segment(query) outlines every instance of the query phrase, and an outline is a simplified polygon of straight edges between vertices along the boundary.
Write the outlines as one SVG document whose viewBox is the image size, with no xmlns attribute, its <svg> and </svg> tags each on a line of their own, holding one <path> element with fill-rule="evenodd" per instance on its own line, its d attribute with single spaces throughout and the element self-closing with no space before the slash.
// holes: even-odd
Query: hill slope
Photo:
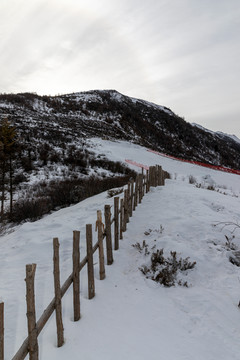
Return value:
<svg viewBox="0 0 240 360">
<path fill-rule="evenodd" d="M 217 133 L 210 132 L 202 128 L 193 126 L 167 108 L 146 101 L 125 96 L 113 90 L 105 90 L 103 91 L 93 91 L 63 95 L 52 97 L 26 93 L 13 95 L 0 95 L 0 115 L 7 114 L 20 131 L 22 141 L 29 149 L 29 142 L 35 148 L 34 152 L 38 159 L 37 149 L 40 143 L 47 142 L 54 153 L 60 148 L 66 147 L 77 142 L 82 138 L 90 136 L 100 136 L 109 138 L 130 140 L 142 145 L 182 158 L 202 161 L 208 163 L 240 169 L 240 143 L 230 137 Z"/>
</svg>

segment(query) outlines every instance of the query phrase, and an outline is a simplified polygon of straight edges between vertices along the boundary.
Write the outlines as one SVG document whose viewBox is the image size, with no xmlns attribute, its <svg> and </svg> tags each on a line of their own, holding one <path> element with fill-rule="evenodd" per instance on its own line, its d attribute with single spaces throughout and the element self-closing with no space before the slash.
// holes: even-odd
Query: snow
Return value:
<svg viewBox="0 0 240 360">
<path fill-rule="evenodd" d="M 225 133 L 224 133 L 220 131 L 215 132 L 208 129 L 198 124 L 194 123 L 190 124 L 204 131 L 212 134 L 213 135 L 219 135 L 220 137 L 225 136 L 223 137 L 228 137 L 233 140 L 239 144 L 240 144 L 240 140 L 236 135 L 232 135 Z"/>
<path fill-rule="evenodd" d="M 159 105 L 156 104 L 148 101 L 135 98 L 131 97 L 130 96 L 131 101 L 135 103 L 140 103 L 147 106 L 151 107 L 155 107 L 155 108 L 165 112 L 171 116 L 175 116 L 175 114 L 169 109 L 163 106 Z"/>
<path fill-rule="evenodd" d="M 63 316 L 65 343 L 61 349 L 56 347 L 55 315 L 49 321 L 39 337 L 40 359 L 49 360 L 77 359 L 82 357 L 87 360 L 104 359 L 156 360 L 162 358 L 184 360 L 239 360 L 240 344 L 240 311 L 238 305 L 240 298 L 239 280 L 240 269 L 228 261 L 231 251 L 225 246 L 226 240 L 225 235 L 232 238 L 231 227 L 224 227 L 220 223 L 231 221 L 240 223 L 239 207 L 240 203 L 240 176 L 177 161 L 148 152 L 147 149 L 131 143 L 94 139 L 88 140 L 94 152 L 104 154 L 112 160 L 124 161 L 128 159 L 147 165 L 159 164 L 172 174 L 172 179 L 167 181 L 164 187 L 151 188 L 137 208 L 120 243 L 120 249 L 114 252 L 114 264 L 106 267 L 106 279 L 100 282 L 98 274 L 98 256 L 94 260 L 95 272 L 96 298 L 87 300 L 87 284 L 86 271 L 81 272 L 81 320 L 73 323 L 72 298 L 72 289 L 63 297 Z M 25 296 L 25 265 L 29 263 L 37 263 L 36 280 L 36 295 L 37 317 L 38 319 L 53 297 L 52 254 L 52 237 L 60 237 L 61 284 L 71 272 L 72 242 L 72 230 L 81 230 L 81 258 L 85 257 L 85 225 L 89 223 L 95 224 L 97 209 L 103 210 L 105 204 L 113 205 L 113 198 L 109 199 L 105 192 L 68 208 L 60 210 L 33 223 L 26 223 L 13 229 L 13 231 L 0 237 L 0 295 L 5 304 L 5 358 L 10 360 L 27 335 Z M 182 258 L 189 257 L 189 261 L 196 261 L 196 266 L 183 277 L 190 284 L 188 288 L 178 286 L 166 288 L 148 279 L 139 271 L 139 267 L 149 262 L 149 256 L 145 256 L 132 246 L 138 242 L 142 245 L 143 239 L 150 247 L 164 248 L 164 255 L 175 250 Z M 233 242 L 240 248 L 240 231 L 235 230 Z M 196 184 L 189 184 L 189 174 L 196 178 Z M 207 190 L 208 185 L 214 185 L 217 191 Z M 94 244 L 96 241 L 96 234 L 93 230 Z"/>
</svg>

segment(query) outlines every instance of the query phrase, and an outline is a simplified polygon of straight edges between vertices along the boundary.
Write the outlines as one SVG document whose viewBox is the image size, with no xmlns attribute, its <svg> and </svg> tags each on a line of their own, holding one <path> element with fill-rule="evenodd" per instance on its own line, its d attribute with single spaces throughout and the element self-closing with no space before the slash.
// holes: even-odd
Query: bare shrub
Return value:
<svg viewBox="0 0 240 360">
<path fill-rule="evenodd" d="M 129 180 L 129 176 L 107 177 L 103 179 L 93 176 L 86 178 L 76 178 L 61 180 L 55 180 L 48 182 L 44 181 L 28 189 L 28 193 L 31 197 L 26 195 L 26 198 L 15 202 L 13 208 L 13 213 L 10 220 L 13 222 L 19 223 L 23 221 L 29 220 L 33 221 L 40 218 L 45 214 L 52 210 L 54 210 L 68 206 L 72 204 L 75 204 L 91 196 L 98 194 L 111 188 L 124 186 Z"/>
<path fill-rule="evenodd" d="M 22 199 L 16 202 L 15 202 L 11 216 L 11 221 L 15 222 L 16 223 L 20 223 L 27 220 L 32 221 L 39 219 L 45 214 L 49 212 L 50 208 L 49 199 L 45 198 L 40 198 L 32 200 L 28 199 Z"/>
<path fill-rule="evenodd" d="M 189 175 L 189 184 L 196 184 L 197 180 L 196 179 L 193 175 Z"/>
<path fill-rule="evenodd" d="M 132 245 L 135 249 L 136 248 L 141 254 L 144 250 L 144 254 L 145 256 L 150 254 L 149 250 L 148 249 L 148 243 L 147 245 L 145 240 L 143 240 L 142 246 L 138 241 L 137 243 Z"/>
<path fill-rule="evenodd" d="M 175 286 L 175 284 L 182 286 L 188 287 L 187 281 L 183 281 L 182 279 L 178 280 L 177 276 L 179 272 L 184 272 L 188 270 L 193 269 L 197 262 L 190 262 L 188 257 L 184 259 L 182 258 L 177 259 L 177 254 L 174 250 L 170 252 L 170 257 L 164 257 L 164 249 L 158 249 L 152 253 L 151 258 L 151 262 L 150 266 L 143 265 L 140 270 L 147 278 L 159 283 L 167 287 Z"/>
</svg>

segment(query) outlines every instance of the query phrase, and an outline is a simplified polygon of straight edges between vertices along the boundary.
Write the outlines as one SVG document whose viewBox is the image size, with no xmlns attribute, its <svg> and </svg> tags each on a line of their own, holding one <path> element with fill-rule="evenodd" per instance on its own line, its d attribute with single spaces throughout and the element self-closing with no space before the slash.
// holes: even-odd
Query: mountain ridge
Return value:
<svg viewBox="0 0 240 360">
<path fill-rule="evenodd" d="M 67 134 L 68 142 L 71 136 L 74 143 L 79 138 L 97 136 L 132 141 L 145 146 L 183 159 L 196 160 L 215 165 L 222 165 L 236 169 L 240 169 L 240 142 L 230 136 L 211 131 L 187 122 L 167 107 L 124 95 L 114 90 L 91 90 L 93 91 L 79 92 L 54 96 L 41 96 L 34 93 L 4 94 L 0 95 L 0 117 L 7 115 L 14 125 L 19 129 L 22 139 L 26 141 L 26 134 L 35 142 L 34 137 L 47 139 L 51 142 L 56 137 L 56 133 Z"/>
</svg>

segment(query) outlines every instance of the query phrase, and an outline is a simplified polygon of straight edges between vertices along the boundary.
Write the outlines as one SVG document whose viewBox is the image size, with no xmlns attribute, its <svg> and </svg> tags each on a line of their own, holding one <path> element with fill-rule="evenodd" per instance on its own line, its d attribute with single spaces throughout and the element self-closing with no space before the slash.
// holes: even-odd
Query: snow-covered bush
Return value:
<svg viewBox="0 0 240 360">
<path fill-rule="evenodd" d="M 194 268 L 197 262 L 190 262 L 189 257 L 185 258 L 178 257 L 176 251 L 171 251 L 170 256 L 166 257 L 164 255 L 164 249 L 158 249 L 152 252 L 150 260 L 150 264 L 141 266 L 139 269 L 147 278 L 159 283 L 167 287 L 178 285 L 188 287 L 187 281 L 183 281 L 180 277 L 181 273 L 183 273 Z M 143 252 L 147 257 L 150 253 L 148 246 L 144 240 L 142 247 L 138 242 L 133 247 L 137 248 L 139 252 Z M 155 248 L 153 246 L 152 250 Z"/>
</svg>

